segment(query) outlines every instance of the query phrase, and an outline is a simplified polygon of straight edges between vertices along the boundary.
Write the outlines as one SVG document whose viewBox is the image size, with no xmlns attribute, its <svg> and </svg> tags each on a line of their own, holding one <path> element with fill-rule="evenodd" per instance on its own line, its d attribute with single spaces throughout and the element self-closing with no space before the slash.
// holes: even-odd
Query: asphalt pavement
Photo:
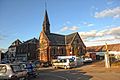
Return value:
<svg viewBox="0 0 120 80">
<path fill-rule="evenodd" d="M 80 67 L 69 69 L 65 70 L 67 69 L 53 69 L 52 67 L 44 68 L 40 68 L 38 72 L 39 73 L 37 78 L 35 79 L 31 79 L 34 80 L 120 80 L 120 67 L 111 68 L 113 67 L 109 68 L 111 69 L 106 69 L 104 66 L 104 62 L 98 62 L 90 64 L 80 66 Z"/>
</svg>

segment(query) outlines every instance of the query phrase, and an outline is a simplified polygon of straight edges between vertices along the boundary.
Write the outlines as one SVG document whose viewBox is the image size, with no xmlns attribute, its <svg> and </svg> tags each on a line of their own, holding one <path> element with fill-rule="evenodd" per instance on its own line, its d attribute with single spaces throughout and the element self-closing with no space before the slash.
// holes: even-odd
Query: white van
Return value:
<svg viewBox="0 0 120 80">
<path fill-rule="evenodd" d="M 82 65 L 83 65 L 83 58 L 82 57 L 70 56 L 58 56 L 58 59 L 73 59 L 76 67 Z"/>
<path fill-rule="evenodd" d="M 68 58 L 64 59 L 59 59 L 56 61 L 52 63 L 52 67 L 55 68 L 62 68 L 67 69 L 71 68 L 76 67 L 75 62 L 72 58 Z"/>
</svg>

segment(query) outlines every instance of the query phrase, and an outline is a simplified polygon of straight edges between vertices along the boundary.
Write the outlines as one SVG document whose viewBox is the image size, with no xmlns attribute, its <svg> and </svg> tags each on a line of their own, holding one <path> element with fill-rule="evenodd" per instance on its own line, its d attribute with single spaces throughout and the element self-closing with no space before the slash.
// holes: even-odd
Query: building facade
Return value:
<svg viewBox="0 0 120 80">
<path fill-rule="evenodd" d="M 13 61 L 15 60 L 17 51 L 17 47 L 21 44 L 23 43 L 18 39 L 14 41 L 8 48 L 7 57 L 8 55 L 8 60 Z"/>
<path fill-rule="evenodd" d="M 36 60 L 38 59 L 38 51 L 37 53 L 38 45 L 39 41 L 35 38 L 28 40 L 17 46 L 16 55 L 16 60 L 23 61 Z"/>
<path fill-rule="evenodd" d="M 63 35 L 52 33 L 50 31 L 50 25 L 48 16 L 47 11 L 48 10 L 45 10 L 45 14 L 43 23 L 42 28 L 42 30 L 40 34 L 39 41 L 39 60 L 43 61 L 44 62 L 51 62 L 52 59 L 56 59 L 58 55 L 59 56 L 71 56 L 69 55 L 79 56 L 83 55 L 86 51 L 86 47 L 81 38 L 79 34 L 78 33 L 78 32 L 67 35 Z"/>
<path fill-rule="evenodd" d="M 38 39 L 34 38 L 29 40 L 28 40 L 24 42 L 22 42 L 18 39 L 12 43 L 9 47 L 7 52 L 8 58 L 8 60 L 12 61 L 11 62 L 16 60 L 17 61 L 24 61 L 33 60 L 37 60 L 38 58 L 38 49 L 37 51 L 38 47 L 39 42 Z"/>
</svg>

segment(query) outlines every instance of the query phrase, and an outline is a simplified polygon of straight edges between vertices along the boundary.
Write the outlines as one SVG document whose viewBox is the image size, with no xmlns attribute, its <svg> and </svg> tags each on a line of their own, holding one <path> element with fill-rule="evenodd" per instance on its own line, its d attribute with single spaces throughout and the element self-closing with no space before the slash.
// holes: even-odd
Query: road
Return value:
<svg viewBox="0 0 120 80">
<path fill-rule="evenodd" d="M 54 69 L 56 70 L 49 68 L 51 69 L 44 69 L 40 70 L 39 77 L 39 79 L 34 79 L 37 80 L 80 80 L 84 78 L 87 80 L 88 80 L 92 77 L 91 76 L 84 74 L 87 72 L 83 72 L 82 70 L 82 72 L 76 69 L 71 69 L 67 70 L 63 69 Z"/>
<path fill-rule="evenodd" d="M 94 64 L 84 65 L 83 66 L 76 68 L 70 69 L 64 70 L 66 69 L 58 69 L 46 68 L 42 68 L 39 70 L 39 74 L 38 78 L 34 79 L 31 80 L 120 80 L 120 68 L 113 68 L 107 69 L 102 65 L 104 64 L 92 63 Z"/>
</svg>

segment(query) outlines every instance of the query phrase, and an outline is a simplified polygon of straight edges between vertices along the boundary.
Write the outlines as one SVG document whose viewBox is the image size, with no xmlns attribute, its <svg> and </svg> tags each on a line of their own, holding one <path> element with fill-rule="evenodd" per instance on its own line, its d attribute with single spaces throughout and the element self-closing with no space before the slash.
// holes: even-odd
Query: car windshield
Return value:
<svg viewBox="0 0 120 80">
<path fill-rule="evenodd" d="M 25 63 L 21 63 L 20 66 L 23 70 L 24 69 L 27 67 L 27 64 Z"/>
<path fill-rule="evenodd" d="M 0 73 L 4 73 L 8 70 L 6 70 L 6 66 L 4 65 L 0 65 Z"/>
<path fill-rule="evenodd" d="M 75 61 L 73 60 L 75 59 L 70 58 L 72 59 L 69 59 L 69 61 L 70 63 Z"/>
<path fill-rule="evenodd" d="M 20 65 L 11 65 L 13 72 L 17 72 L 21 71 L 21 69 Z"/>
<path fill-rule="evenodd" d="M 60 62 L 64 63 L 68 61 L 66 59 L 62 59 L 61 58 Z"/>
</svg>

